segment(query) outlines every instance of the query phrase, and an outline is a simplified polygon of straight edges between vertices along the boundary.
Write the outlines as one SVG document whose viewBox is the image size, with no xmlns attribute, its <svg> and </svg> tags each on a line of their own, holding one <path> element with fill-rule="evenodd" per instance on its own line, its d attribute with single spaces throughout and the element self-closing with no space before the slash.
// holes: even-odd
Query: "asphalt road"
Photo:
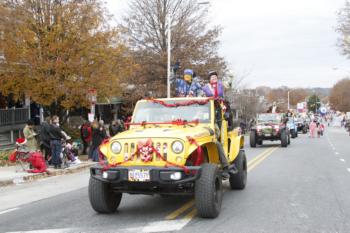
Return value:
<svg viewBox="0 0 350 233">
<path fill-rule="evenodd" d="M 95 213 L 90 206 L 87 194 L 88 173 L 84 172 L 67 176 L 57 177 L 19 186 L 0 189 L 0 232 L 159 232 L 243 232 L 350 232 L 350 138 L 343 129 L 335 128 L 327 128 L 325 134 L 322 138 L 310 139 L 305 135 L 301 135 L 296 139 L 292 139 L 291 145 L 287 148 L 281 148 L 278 143 L 266 142 L 263 147 L 253 148 L 245 147 L 249 163 L 248 183 L 246 189 L 242 191 L 231 191 L 226 182 L 224 186 L 225 193 L 221 213 L 217 219 L 202 219 L 196 216 L 196 212 L 191 198 L 176 197 L 172 198 L 163 198 L 156 196 L 124 195 L 117 213 L 110 215 L 103 215 Z"/>
</svg>

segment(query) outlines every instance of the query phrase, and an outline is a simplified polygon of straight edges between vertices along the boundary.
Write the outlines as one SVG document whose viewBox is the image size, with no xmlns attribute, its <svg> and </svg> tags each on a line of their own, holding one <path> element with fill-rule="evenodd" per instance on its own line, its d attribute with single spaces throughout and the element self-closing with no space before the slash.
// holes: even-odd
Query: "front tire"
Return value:
<svg viewBox="0 0 350 233">
<path fill-rule="evenodd" d="M 288 143 L 288 136 L 286 131 L 284 129 L 281 133 L 281 146 L 283 147 L 287 147 Z"/>
<path fill-rule="evenodd" d="M 222 189 L 222 178 L 218 166 L 212 164 L 206 163 L 201 166 L 201 175 L 199 179 L 195 183 L 195 205 L 199 216 L 205 218 L 216 218 L 220 213 L 223 194 Z"/>
<path fill-rule="evenodd" d="M 256 134 L 255 131 L 250 131 L 250 146 L 254 148 L 255 147 L 256 147 L 257 142 L 256 138 Z"/>
<path fill-rule="evenodd" d="M 96 179 L 90 177 L 88 190 L 90 203 L 92 207 L 96 212 L 101 213 L 114 213 L 117 209 L 121 201 L 122 197 L 122 193 L 114 193 L 111 189 L 109 184 Z"/>
<path fill-rule="evenodd" d="M 247 163 L 246 156 L 244 150 L 241 150 L 238 155 L 234 162 L 235 165 L 238 170 L 238 173 L 236 174 L 230 174 L 230 176 L 229 180 L 231 189 L 236 189 L 241 190 L 245 188 L 247 180 Z"/>
</svg>

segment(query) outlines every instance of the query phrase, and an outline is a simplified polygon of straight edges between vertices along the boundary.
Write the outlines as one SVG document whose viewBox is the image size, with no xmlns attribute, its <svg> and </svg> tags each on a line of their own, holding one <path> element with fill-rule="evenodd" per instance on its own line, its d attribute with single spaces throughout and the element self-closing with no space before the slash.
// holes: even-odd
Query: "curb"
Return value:
<svg viewBox="0 0 350 233">
<path fill-rule="evenodd" d="M 40 179 L 55 176 L 76 173 L 89 168 L 96 163 L 85 163 L 87 164 L 82 164 L 78 166 L 66 168 L 67 169 L 49 169 L 49 173 L 38 173 L 34 174 L 30 173 L 24 175 L 20 177 L 11 178 L 4 180 L 0 180 L 0 187 L 3 187 L 13 185 L 21 184 L 31 182 Z"/>
</svg>

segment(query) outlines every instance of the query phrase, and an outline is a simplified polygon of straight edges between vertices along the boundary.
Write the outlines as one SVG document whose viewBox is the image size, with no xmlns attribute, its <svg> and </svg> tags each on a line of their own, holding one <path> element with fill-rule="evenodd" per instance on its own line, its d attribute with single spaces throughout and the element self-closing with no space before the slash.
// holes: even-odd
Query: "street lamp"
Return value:
<svg viewBox="0 0 350 233">
<path fill-rule="evenodd" d="M 170 92 L 170 85 L 171 67 L 171 29 L 172 19 L 172 15 L 169 10 L 168 16 L 167 14 L 168 27 L 167 42 L 168 40 L 167 47 L 167 98 L 169 98 L 171 97 Z M 199 2 L 196 4 L 201 5 L 207 5 L 211 3 L 208 1 L 204 1 L 206 2 Z"/>
</svg>

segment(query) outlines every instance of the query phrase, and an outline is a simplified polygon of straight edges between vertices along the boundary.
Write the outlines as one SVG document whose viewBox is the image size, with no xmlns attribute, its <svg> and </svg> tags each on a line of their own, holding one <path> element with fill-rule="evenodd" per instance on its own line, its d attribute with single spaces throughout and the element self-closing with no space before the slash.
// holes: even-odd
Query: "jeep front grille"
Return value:
<svg viewBox="0 0 350 233">
<path fill-rule="evenodd" d="M 164 158 L 166 161 L 167 159 L 169 146 L 167 142 L 153 142 L 152 145 Z M 123 149 L 122 149 L 124 157 L 124 160 L 126 160 L 130 155 L 135 153 L 137 146 L 137 142 L 132 142 L 130 143 L 125 143 L 121 145 L 123 145 Z M 153 153 L 153 157 L 152 161 L 161 161 L 161 158 L 158 157 L 154 151 Z M 132 159 L 131 161 L 141 161 L 139 154 L 136 154 Z"/>
</svg>

